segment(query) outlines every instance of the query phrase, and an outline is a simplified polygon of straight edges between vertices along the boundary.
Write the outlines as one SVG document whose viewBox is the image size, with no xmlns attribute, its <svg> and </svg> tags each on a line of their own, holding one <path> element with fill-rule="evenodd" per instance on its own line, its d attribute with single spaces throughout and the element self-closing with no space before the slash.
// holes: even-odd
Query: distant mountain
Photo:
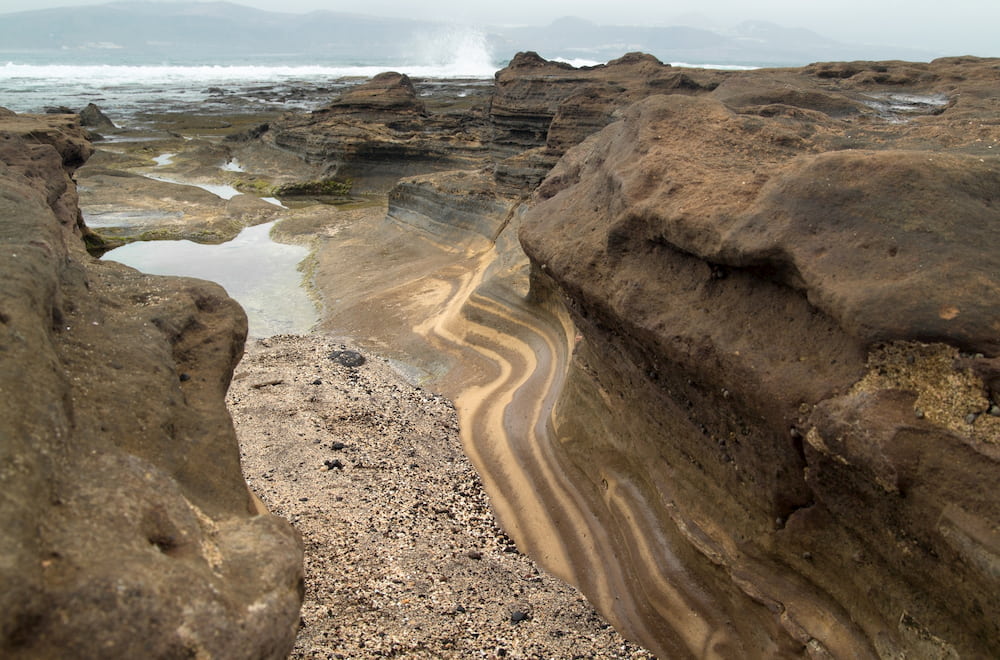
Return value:
<svg viewBox="0 0 1000 660">
<path fill-rule="evenodd" d="M 120 1 L 102 5 L 39 10 L 4 14 L 0 23 L 0 58 L 21 55 L 59 59 L 71 57 L 74 63 L 105 63 L 111 60 L 123 63 L 265 62 L 362 64 L 423 63 L 435 53 L 434 42 L 455 38 L 456 25 L 325 11 L 302 14 L 267 12 L 228 2 L 158 2 Z M 605 61 L 632 51 L 648 52 L 667 62 L 772 65 L 798 65 L 820 60 L 845 59 L 929 59 L 933 54 L 915 51 L 863 48 L 838 43 L 810 31 L 761 22 L 744 23 L 727 32 L 695 27 L 604 26 L 568 16 L 543 27 L 490 28 L 487 41 L 499 66 L 519 51 L 534 50 L 546 57 Z M 438 56 L 449 47 L 436 48 Z"/>
<path fill-rule="evenodd" d="M 0 51 L 32 53 L 56 52 L 76 54 L 81 60 L 105 61 L 112 52 L 125 61 L 140 59 L 186 62 L 221 59 L 225 61 L 264 59 L 270 61 L 285 56 L 298 60 L 311 55 L 337 61 L 356 59 L 374 63 L 396 60 L 410 48 L 416 33 L 440 27 L 432 23 L 323 11 L 306 14 L 294 14 L 263 11 L 228 2 L 182 2 L 160 3 L 124 1 L 94 6 L 72 7 L 21 12 L 3 15 L 0 25 Z"/>
<path fill-rule="evenodd" d="M 605 61 L 630 51 L 640 51 L 652 54 L 666 62 L 772 65 L 776 66 L 801 65 L 814 61 L 856 59 L 931 59 L 937 54 L 911 49 L 872 47 L 840 43 L 809 30 L 798 28 L 789 28 L 763 21 L 745 22 L 728 31 L 686 26 L 651 27 L 635 26 L 602 26 L 577 18 L 568 17 L 557 20 L 548 26 L 506 29 L 495 36 L 499 48 L 508 51 L 535 50 L 550 58 L 558 54 L 564 57 Z"/>
</svg>

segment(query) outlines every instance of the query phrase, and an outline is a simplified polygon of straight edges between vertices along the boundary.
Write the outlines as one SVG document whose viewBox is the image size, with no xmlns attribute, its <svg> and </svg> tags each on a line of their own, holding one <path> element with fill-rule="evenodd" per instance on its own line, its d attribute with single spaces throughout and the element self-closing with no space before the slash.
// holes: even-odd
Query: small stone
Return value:
<svg viewBox="0 0 1000 660">
<path fill-rule="evenodd" d="M 989 415 L 996 417 L 1000 417 L 1000 406 L 995 404 L 991 405 L 988 411 Z"/>
<path fill-rule="evenodd" d="M 483 557 L 482 552 L 474 550 L 467 553 L 468 558 L 475 560 L 481 560 Z"/>
<path fill-rule="evenodd" d="M 333 460 L 328 460 L 324 461 L 324 465 L 329 469 L 344 469 L 344 463 L 338 459 Z"/>
<path fill-rule="evenodd" d="M 519 610 L 515 610 L 517 611 L 512 612 L 510 619 L 512 623 L 516 624 L 526 620 L 530 620 L 530 615 L 527 613 Z"/>
<path fill-rule="evenodd" d="M 339 441 L 336 441 L 332 443 L 331 448 L 334 450 L 338 450 L 338 451 L 343 449 L 347 446 L 345 444 Z"/>
<path fill-rule="evenodd" d="M 978 413 L 969 413 L 965 418 L 965 422 L 970 425 L 974 423 L 977 419 L 979 415 Z"/>
<path fill-rule="evenodd" d="M 924 410 L 917 408 L 914 411 L 915 417 L 918 419 L 923 419 L 925 416 Z"/>
<path fill-rule="evenodd" d="M 190 375 L 186 373 L 182 373 L 179 375 L 179 379 L 181 382 L 185 382 L 189 380 L 190 380 Z"/>
<path fill-rule="evenodd" d="M 351 367 L 358 367 L 363 365 L 366 361 L 365 357 L 356 351 L 346 350 L 341 350 L 339 351 L 333 351 L 330 355 L 330 359 L 335 361 L 344 366 Z"/>
<path fill-rule="evenodd" d="M 322 381 L 321 379 L 317 379 L 311 382 L 312 385 L 322 385 Z"/>
<path fill-rule="evenodd" d="M 307 497 L 303 497 L 298 499 L 300 500 L 298 501 L 302 502 L 306 502 L 310 499 Z"/>
</svg>

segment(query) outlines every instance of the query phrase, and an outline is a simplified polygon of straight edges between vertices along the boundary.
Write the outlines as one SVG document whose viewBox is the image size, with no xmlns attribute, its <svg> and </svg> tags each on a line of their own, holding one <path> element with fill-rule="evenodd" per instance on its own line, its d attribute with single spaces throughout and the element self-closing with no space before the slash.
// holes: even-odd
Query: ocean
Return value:
<svg viewBox="0 0 1000 660">
<path fill-rule="evenodd" d="M 385 71 L 398 71 L 414 78 L 488 80 L 509 61 L 493 54 L 486 35 L 475 30 L 457 30 L 429 41 L 400 60 L 341 60 L 319 61 L 282 53 L 262 53 L 251 57 L 231 58 L 217 57 L 210 61 L 192 61 L 181 54 L 168 60 L 126 53 L 110 45 L 93 44 L 87 50 L 37 53 L 0 51 L 0 105 L 16 112 L 42 113 L 51 108 L 68 108 L 77 112 L 91 102 L 125 125 L 139 113 L 178 110 L 196 103 L 204 113 L 204 104 L 221 103 L 220 91 L 245 101 L 248 109 L 311 109 L 336 94 L 339 85 L 350 84 Z M 542 53 L 544 57 L 578 66 L 591 66 L 602 62 L 577 58 L 573 53 Z M 676 65 L 750 70 L 753 66 L 672 63 Z"/>
<path fill-rule="evenodd" d="M 95 46 L 86 50 L 51 53 L 0 52 L 0 105 L 16 112 L 41 113 L 50 108 L 65 107 L 77 111 L 91 102 L 125 120 L 142 112 L 156 112 L 188 105 L 218 102 L 219 92 L 242 97 L 249 109 L 309 109 L 326 90 L 336 93 L 337 82 L 350 83 L 387 71 L 397 71 L 415 78 L 489 80 L 507 63 L 492 56 L 484 35 L 468 30 L 436 42 L 397 61 L 316 61 L 289 54 L 262 54 L 238 59 L 218 57 L 210 61 L 193 61 L 180 55 L 168 61 L 122 53 L 117 48 Z"/>
</svg>

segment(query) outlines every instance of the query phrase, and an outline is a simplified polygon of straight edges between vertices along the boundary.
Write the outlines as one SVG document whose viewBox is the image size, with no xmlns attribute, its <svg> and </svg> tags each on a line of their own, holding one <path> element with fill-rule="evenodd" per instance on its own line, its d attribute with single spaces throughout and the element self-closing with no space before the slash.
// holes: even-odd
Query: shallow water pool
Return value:
<svg viewBox="0 0 1000 660">
<path fill-rule="evenodd" d="M 250 337 L 265 337 L 277 334 L 306 332 L 319 320 L 316 306 L 301 285 L 302 275 L 297 266 L 308 255 L 308 248 L 278 243 L 270 239 L 272 222 L 245 229 L 231 241 L 216 245 L 200 244 L 185 240 L 134 242 L 104 254 L 104 259 L 112 260 L 151 274 L 197 277 L 219 283 L 248 313 Z"/>
</svg>

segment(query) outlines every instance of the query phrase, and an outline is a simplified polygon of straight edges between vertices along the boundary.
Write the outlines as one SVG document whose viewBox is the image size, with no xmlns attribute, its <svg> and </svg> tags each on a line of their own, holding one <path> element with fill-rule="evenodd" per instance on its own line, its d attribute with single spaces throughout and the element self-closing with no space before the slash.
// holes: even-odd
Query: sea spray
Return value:
<svg viewBox="0 0 1000 660">
<path fill-rule="evenodd" d="M 444 72 L 453 72 L 453 75 L 435 76 L 428 77 L 451 77 L 462 76 L 476 78 L 492 78 L 494 73 L 504 65 L 495 59 L 486 34 L 477 29 L 461 26 L 453 26 L 414 35 L 414 42 L 412 48 L 415 63 L 419 66 L 439 69 Z"/>
</svg>

